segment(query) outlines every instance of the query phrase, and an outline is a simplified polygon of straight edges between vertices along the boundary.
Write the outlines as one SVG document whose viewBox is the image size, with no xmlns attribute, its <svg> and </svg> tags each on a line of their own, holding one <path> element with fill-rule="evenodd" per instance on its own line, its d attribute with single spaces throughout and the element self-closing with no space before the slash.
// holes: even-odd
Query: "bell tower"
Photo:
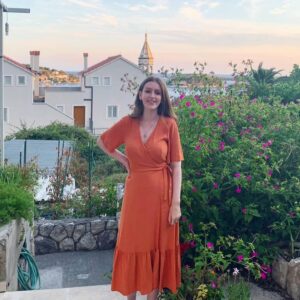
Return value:
<svg viewBox="0 0 300 300">
<path fill-rule="evenodd" d="M 147 33 L 145 33 L 145 39 L 144 44 L 139 57 L 138 62 L 139 67 L 145 71 L 149 73 L 152 73 L 153 69 L 153 56 L 149 46 L 147 37 Z"/>
</svg>

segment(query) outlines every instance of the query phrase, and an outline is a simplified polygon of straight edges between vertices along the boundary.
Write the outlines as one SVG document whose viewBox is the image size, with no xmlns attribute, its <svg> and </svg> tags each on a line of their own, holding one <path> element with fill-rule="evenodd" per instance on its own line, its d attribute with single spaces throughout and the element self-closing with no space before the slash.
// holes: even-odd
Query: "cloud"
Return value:
<svg viewBox="0 0 300 300">
<path fill-rule="evenodd" d="M 164 4 L 149 5 L 143 4 L 135 4 L 137 5 L 132 5 L 128 6 L 128 9 L 132 11 L 140 11 L 144 10 L 154 12 L 159 11 L 166 10 L 169 8 Z"/>
<path fill-rule="evenodd" d="M 112 15 L 102 14 L 101 17 L 105 24 L 110 25 L 114 27 L 117 27 L 119 24 L 118 19 L 114 16 Z"/>
<path fill-rule="evenodd" d="M 201 0 L 196 0 L 195 2 L 195 6 L 198 7 L 207 7 L 212 9 L 218 7 L 220 4 L 221 3 L 217 1 Z"/>
<path fill-rule="evenodd" d="M 281 15 L 287 12 L 288 8 L 289 9 L 291 4 L 289 0 L 285 0 L 287 1 L 284 1 L 282 5 L 279 7 L 275 8 L 270 11 L 270 14 L 275 15 Z"/>
<path fill-rule="evenodd" d="M 262 5 L 266 2 L 263 0 L 241 0 L 238 4 L 238 6 L 243 6 L 248 12 L 251 17 L 255 17 L 257 14 L 257 13 L 261 11 Z"/>
<path fill-rule="evenodd" d="M 182 6 L 179 11 L 180 15 L 181 15 L 186 18 L 190 20 L 198 20 L 202 18 L 202 14 L 196 9 L 190 6 Z"/>
<path fill-rule="evenodd" d="M 77 5 L 81 7 L 88 8 L 99 8 L 99 3 L 97 6 L 97 2 L 93 1 L 89 1 L 88 3 L 88 1 L 76 0 L 67 0 L 69 3 Z"/>
</svg>

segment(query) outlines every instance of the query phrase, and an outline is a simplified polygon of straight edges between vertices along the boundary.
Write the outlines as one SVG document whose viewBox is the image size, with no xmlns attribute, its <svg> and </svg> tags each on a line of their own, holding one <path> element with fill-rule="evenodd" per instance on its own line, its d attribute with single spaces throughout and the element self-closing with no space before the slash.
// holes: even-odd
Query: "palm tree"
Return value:
<svg viewBox="0 0 300 300">
<path fill-rule="evenodd" d="M 283 70 L 275 70 L 275 68 L 266 69 L 262 67 L 263 63 L 261 62 L 258 67 L 257 70 L 254 70 L 251 65 L 251 71 L 249 77 L 248 77 L 250 97 L 252 98 L 263 97 L 263 98 L 269 95 L 271 88 L 272 85 L 276 80 L 275 76 L 281 72 Z"/>
</svg>

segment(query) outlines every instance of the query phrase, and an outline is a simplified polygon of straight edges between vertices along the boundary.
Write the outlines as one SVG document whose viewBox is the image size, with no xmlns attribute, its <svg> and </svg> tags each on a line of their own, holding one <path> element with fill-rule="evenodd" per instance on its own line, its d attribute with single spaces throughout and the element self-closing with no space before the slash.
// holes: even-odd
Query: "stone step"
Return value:
<svg viewBox="0 0 300 300">
<path fill-rule="evenodd" d="M 127 299 L 119 293 L 115 292 L 111 292 L 110 285 L 98 285 L 96 286 L 75 287 L 71 288 L 51 289 L 38 290 L 30 291 L 23 291 L 0 293 L 0 300 L 116 300 Z M 137 300 L 145 300 L 146 296 L 137 295 Z"/>
</svg>

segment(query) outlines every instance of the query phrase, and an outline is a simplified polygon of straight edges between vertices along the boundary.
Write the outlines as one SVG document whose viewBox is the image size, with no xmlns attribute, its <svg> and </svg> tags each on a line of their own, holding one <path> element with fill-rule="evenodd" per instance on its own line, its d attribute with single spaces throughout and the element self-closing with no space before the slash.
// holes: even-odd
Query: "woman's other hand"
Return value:
<svg viewBox="0 0 300 300">
<path fill-rule="evenodd" d="M 179 204 L 172 204 L 169 211 L 169 215 L 168 220 L 170 224 L 170 225 L 174 225 L 174 224 L 178 223 L 181 216 L 181 209 Z"/>
</svg>

